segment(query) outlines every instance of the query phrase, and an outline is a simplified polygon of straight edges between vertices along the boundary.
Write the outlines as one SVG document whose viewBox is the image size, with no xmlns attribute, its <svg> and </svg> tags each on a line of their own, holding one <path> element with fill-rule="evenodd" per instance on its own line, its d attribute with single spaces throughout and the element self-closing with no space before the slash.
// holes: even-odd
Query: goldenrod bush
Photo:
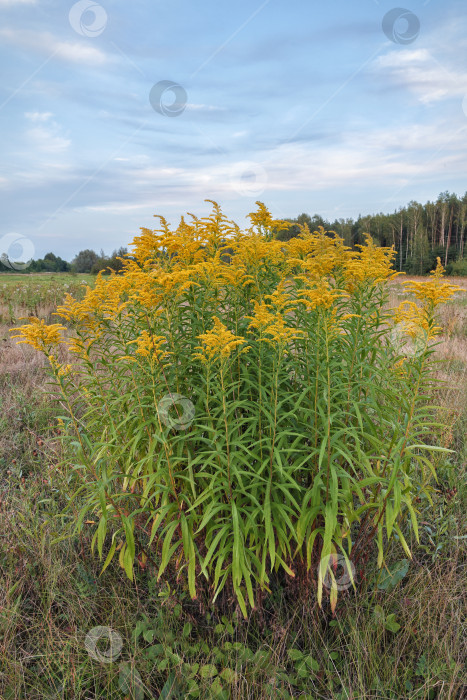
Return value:
<svg viewBox="0 0 467 700">
<path fill-rule="evenodd" d="M 436 426 L 428 397 L 433 350 L 439 330 L 435 318 L 436 306 L 449 298 L 457 288 L 441 281 L 441 264 L 428 282 L 408 285 L 413 297 L 393 310 L 386 310 L 388 284 L 395 276 L 392 249 L 376 247 L 368 235 L 365 244 L 352 251 L 332 232 L 302 230 L 299 237 L 281 243 L 274 235 L 288 224 L 273 219 L 262 203 L 250 216 L 251 226 L 245 231 L 226 219 L 215 202 L 211 216 L 203 219 L 192 217 L 173 231 L 162 217 L 158 230 L 143 230 L 133 243 L 133 259 L 124 261 L 123 273 L 101 278 L 80 302 L 69 296 L 58 312 L 72 327 L 71 337 L 59 323 L 48 326 L 36 319 L 19 329 L 21 339 L 46 353 L 69 415 L 63 417 L 77 454 L 74 466 L 87 499 L 76 527 L 81 528 L 85 518 L 97 525 L 93 541 L 106 568 L 115 555 L 131 579 L 136 561 L 157 560 L 159 578 L 186 584 L 193 599 L 202 591 L 215 600 L 221 591 L 233 593 L 244 615 L 270 583 L 272 571 L 296 578 L 311 591 L 314 583 L 320 605 L 326 578 L 333 611 L 337 600 L 335 565 L 338 554 L 347 564 L 352 584 L 354 565 L 365 561 L 374 542 L 379 566 L 383 565 L 387 543 L 395 533 L 404 551 L 411 556 L 403 531 L 406 520 L 418 538 L 416 505 L 423 493 L 430 499 L 431 457 Z M 68 345 L 77 360 L 68 366 L 60 362 L 60 345 Z"/>
</svg>

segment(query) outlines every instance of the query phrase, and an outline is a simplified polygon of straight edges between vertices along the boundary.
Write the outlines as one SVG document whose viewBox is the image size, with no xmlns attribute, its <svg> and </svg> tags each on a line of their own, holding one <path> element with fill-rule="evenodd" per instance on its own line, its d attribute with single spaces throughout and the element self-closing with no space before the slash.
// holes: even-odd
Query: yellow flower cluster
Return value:
<svg viewBox="0 0 467 700">
<path fill-rule="evenodd" d="M 63 342 L 62 332 L 66 330 L 64 326 L 60 324 L 55 324 L 47 325 L 43 319 L 40 320 L 34 316 L 29 318 L 30 323 L 27 325 L 11 329 L 13 331 L 21 331 L 18 335 L 11 336 L 14 338 L 21 338 L 18 343 L 25 343 L 42 352 L 49 354 L 51 348 Z"/>
<path fill-rule="evenodd" d="M 405 300 L 395 309 L 394 318 L 395 324 L 400 325 L 403 332 L 414 339 L 422 333 L 427 333 L 431 338 L 439 332 L 439 327 L 430 327 L 429 317 L 425 309 L 418 306 L 415 302 Z"/>
<path fill-rule="evenodd" d="M 347 285 L 347 289 L 352 292 L 358 283 L 370 280 L 376 284 L 397 277 L 400 273 L 394 271 L 393 267 L 393 260 L 396 254 L 394 248 L 379 247 L 374 244 L 372 237 L 368 234 L 364 234 L 365 240 L 365 245 L 357 244 L 358 252 L 347 251 L 346 257 L 344 263 L 344 273 Z"/>
<path fill-rule="evenodd" d="M 328 281 L 324 277 L 316 281 L 310 280 L 304 275 L 298 275 L 296 279 L 304 280 L 307 286 L 306 288 L 298 291 L 299 302 L 305 305 L 308 310 L 313 310 L 319 307 L 329 309 L 332 307 L 337 299 L 349 296 L 344 290 L 331 287 Z"/>
<path fill-rule="evenodd" d="M 206 333 L 198 335 L 198 339 L 202 341 L 202 345 L 195 348 L 201 352 L 193 354 L 194 358 L 198 359 L 207 364 L 219 358 L 223 362 L 227 359 L 235 348 L 244 344 L 246 340 L 240 336 L 237 336 L 231 333 L 218 317 L 213 317 L 213 328 Z M 245 352 L 250 348 L 244 347 L 240 352 Z"/>
<path fill-rule="evenodd" d="M 151 335 L 147 330 L 143 330 L 136 340 L 130 341 L 129 345 L 135 343 L 137 346 L 135 353 L 143 357 L 148 357 L 154 360 L 161 361 L 169 357 L 171 353 L 162 350 L 162 346 L 168 341 L 162 336 Z"/>
<path fill-rule="evenodd" d="M 72 366 L 69 364 L 64 365 L 57 360 L 54 355 L 49 355 L 48 358 L 51 365 L 56 372 L 59 377 L 64 377 L 69 375 L 72 371 Z"/>
<path fill-rule="evenodd" d="M 250 321 L 248 328 L 249 332 L 256 328 L 260 333 L 259 341 L 271 344 L 276 343 L 283 348 L 292 340 L 300 337 L 304 335 L 303 331 L 297 329 L 286 325 L 285 319 L 279 311 L 273 312 L 269 306 L 264 302 L 259 303 L 254 301 L 254 317 L 246 316 Z M 286 303 L 278 298 L 274 299 L 278 305 Z"/>
<path fill-rule="evenodd" d="M 434 310 L 439 305 L 449 300 L 456 291 L 465 291 L 459 286 L 441 282 L 443 276 L 445 271 L 438 256 L 436 268 L 429 274 L 433 275 L 432 280 L 417 282 L 413 281 L 403 282 L 407 291 L 413 293 L 416 298 L 423 303 L 424 306 Z"/>
<path fill-rule="evenodd" d="M 65 298 L 65 303 L 57 308 L 56 314 L 69 321 L 75 321 L 92 331 L 96 331 L 99 327 L 98 317 L 113 319 L 125 309 L 127 302 L 122 301 L 122 297 L 128 285 L 128 280 L 123 276 L 112 274 L 107 280 L 100 272 L 93 289 L 87 287 L 85 297 L 81 302 L 76 300 L 68 293 Z"/>
<path fill-rule="evenodd" d="M 334 232 L 327 232 L 321 227 L 315 232 L 302 225 L 300 235 L 288 241 L 277 240 L 276 233 L 288 227 L 289 223 L 274 219 L 262 202 L 257 202 L 258 210 L 249 215 L 251 225 L 245 232 L 224 216 L 219 206 L 213 201 L 213 212 L 201 220 L 192 215 L 190 223 L 183 218 L 174 231 L 162 216 L 156 230 L 141 229 L 141 235 L 134 238 L 132 254 L 124 260 L 122 274 L 98 275 L 93 289 L 88 287 L 82 302 L 68 295 L 56 313 L 76 326 L 78 337 L 67 340 L 69 350 L 81 357 L 88 356 L 91 346 L 97 341 L 102 342 L 115 331 L 119 343 L 136 344 L 135 354 L 124 355 L 118 359 L 166 360 L 170 354 L 163 349 L 164 342 L 172 343 L 183 308 L 194 299 L 200 302 L 197 313 L 209 319 L 219 308 L 212 330 L 197 336 L 201 342 L 195 357 L 209 363 L 217 357 L 224 361 L 236 348 L 246 344 L 245 338 L 233 334 L 220 320 L 225 309 L 242 313 L 244 302 L 253 305 L 254 314 L 248 317 L 248 331 L 260 340 L 284 348 L 302 335 L 296 319 L 305 313 L 318 311 L 325 314 L 329 328 L 336 328 L 353 315 L 347 313 L 346 300 L 362 284 L 377 284 L 397 276 L 392 266 L 394 249 L 378 247 L 368 234 L 358 251 L 350 250 Z M 414 336 L 424 330 L 434 335 L 433 309 L 461 288 L 441 282 L 443 269 L 439 260 L 430 282 L 407 282 L 407 288 L 421 304 L 420 308 L 413 302 L 403 302 L 396 311 L 395 317 L 409 335 Z M 63 342 L 61 324 L 46 326 L 43 320 L 31 319 L 30 325 L 19 328 L 21 341 L 49 354 L 54 345 Z M 143 329 L 153 325 L 154 335 Z"/>
<path fill-rule="evenodd" d="M 319 278 L 332 274 L 335 268 L 343 264 L 346 254 L 346 249 L 341 238 L 331 231 L 327 233 L 322 226 L 317 231 L 311 232 L 306 226 L 302 226 L 299 236 L 290 240 L 287 245 L 287 262 L 289 270 L 299 269 L 310 278 Z"/>
<path fill-rule="evenodd" d="M 414 281 L 403 282 L 406 290 L 414 295 L 421 304 L 421 306 L 412 301 L 404 301 L 395 309 L 394 318 L 395 323 L 401 324 L 403 330 L 413 339 L 422 333 L 427 333 L 430 340 L 441 332 L 441 327 L 434 325 L 434 313 L 437 306 L 448 301 L 456 291 L 465 291 L 461 287 L 447 283 L 442 283 L 442 278 L 445 271 L 438 256 L 436 269 L 429 273 L 433 276 L 430 280 L 418 282 Z"/>
<path fill-rule="evenodd" d="M 282 220 L 273 219 L 271 214 L 265 205 L 261 202 L 257 201 L 256 204 L 258 208 L 256 212 L 250 213 L 248 216 L 252 224 L 252 228 L 255 229 L 259 233 L 265 232 L 270 235 L 272 231 L 277 232 L 286 229 L 290 227 L 290 223 Z"/>
</svg>

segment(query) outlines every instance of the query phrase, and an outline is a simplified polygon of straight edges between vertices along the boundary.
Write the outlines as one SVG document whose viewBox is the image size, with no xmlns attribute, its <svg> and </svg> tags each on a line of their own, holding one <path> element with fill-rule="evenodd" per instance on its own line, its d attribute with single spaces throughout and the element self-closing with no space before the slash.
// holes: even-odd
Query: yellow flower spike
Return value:
<svg viewBox="0 0 467 700">
<path fill-rule="evenodd" d="M 51 348 L 65 342 L 62 333 L 66 328 L 60 324 L 55 324 L 47 325 L 43 319 L 40 320 L 35 317 L 29 317 L 30 324 L 28 325 L 10 329 L 10 331 L 21 331 L 18 335 L 11 336 L 14 338 L 22 338 L 17 343 L 25 343 L 42 352 L 48 354 Z"/>
<path fill-rule="evenodd" d="M 257 201 L 256 203 L 258 210 L 249 214 L 248 217 L 252 223 L 252 229 L 256 229 L 258 233 L 265 232 L 272 235 L 272 232 L 287 229 L 291 226 L 291 223 L 281 220 L 274 219 L 264 203 Z"/>
<path fill-rule="evenodd" d="M 197 336 L 203 345 L 194 348 L 201 351 L 199 353 L 195 353 L 193 357 L 200 360 L 204 363 L 207 364 L 219 358 L 223 362 L 227 359 L 235 348 L 242 345 L 246 342 L 243 337 L 232 334 L 220 320 L 218 317 L 213 317 L 214 324 L 212 329 L 206 333 Z M 244 347 L 240 352 L 247 352 L 249 347 Z"/>
<path fill-rule="evenodd" d="M 284 348 L 291 340 L 304 336 L 304 332 L 300 330 L 286 325 L 285 320 L 280 312 L 275 312 L 263 302 L 259 303 L 254 301 L 254 316 L 246 316 L 250 321 L 248 328 L 249 332 L 254 329 L 260 332 L 259 342 L 275 343 Z"/>
<path fill-rule="evenodd" d="M 357 244 L 358 252 L 352 251 L 348 249 L 345 254 L 343 264 L 344 274 L 348 291 L 352 292 L 359 283 L 369 281 L 376 284 L 390 280 L 395 278 L 401 274 L 393 269 L 393 261 L 397 252 L 393 248 L 376 246 L 373 241 L 372 237 L 368 234 L 364 234 L 365 241 L 365 245 Z"/>
<path fill-rule="evenodd" d="M 72 371 L 72 366 L 69 364 L 65 365 L 61 365 L 58 369 L 58 375 L 61 376 L 68 376 Z"/>
<path fill-rule="evenodd" d="M 146 267 L 160 258 L 160 253 L 163 247 L 163 242 L 164 236 L 170 235 L 170 230 L 164 217 L 158 216 L 161 223 L 161 229 L 152 230 L 145 228 L 141 228 L 141 235 L 134 238 L 131 245 L 133 249 L 131 254 L 139 264 Z"/>
<path fill-rule="evenodd" d="M 162 361 L 172 354 L 161 349 L 161 347 L 168 341 L 162 336 L 150 335 L 147 330 L 143 330 L 142 332 L 136 340 L 130 341 L 129 345 L 135 343 L 137 344 L 136 354 L 140 355 L 143 357 L 149 357 L 154 360 Z"/>
<path fill-rule="evenodd" d="M 437 306 L 446 302 L 458 291 L 466 292 L 463 288 L 456 285 L 452 285 L 448 283 L 441 283 L 442 278 L 445 271 L 438 256 L 436 269 L 430 272 L 433 276 L 430 280 L 418 282 L 412 281 L 403 282 L 406 291 L 414 294 L 417 299 L 422 302 L 424 307 L 434 310 Z"/>
<path fill-rule="evenodd" d="M 285 309 L 291 310 L 297 304 L 297 300 L 292 298 L 290 294 L 285 291 L 285 282 L 281 281 L 278 285 L 275 291 L 270 295 L 265 295 L 264 299 L 270 301 L 272 306 L 276 309 L 281 311 Z"/>
<path fill-rule="evenodd" d="M 394 311 L 394 322 L 401 325 L 403 331 L 409 336 L 414 339 L 421 334 L 425 333 L 429 334 L 429 338 L 433 337 L 438 334 L 440 328 L 432 326 L 430 329 L 430 322 L 429 317 L 425 309 L 419 306 L 414 302 L 406 300 L 401 303 Z"/>
<path fill-rule="evenodd" d="M 338 298 L 348 297 L 348 293 L 343 290 L 331 287 L 326 279 L 315 280 L 311 280 L 305 275 L 298 275 L 293 279 L 304 281 L 308 288 L 299 290 L 297 294 L 299 303 L 303 303 L 308 310 L 313 310 L 321 307 L 327 309 L 331 308 Z"/>
</svg>

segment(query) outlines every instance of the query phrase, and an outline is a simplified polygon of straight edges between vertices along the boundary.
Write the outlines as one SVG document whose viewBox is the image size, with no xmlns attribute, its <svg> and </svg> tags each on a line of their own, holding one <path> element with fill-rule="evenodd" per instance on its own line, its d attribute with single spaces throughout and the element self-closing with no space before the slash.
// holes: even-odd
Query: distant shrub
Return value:
<svg viewBox="0 0 467 700">
<path fill-rule="evenodd" d="M 408 284 L 415 301 L 405 301 L 394 311 L 385 311 L 388 283 L 397 273 L 392 270 L 393 249 L 376 247 L 369 236 L 357 252 L 346 248 L 339 237 L 302 226 L 299 236 L 283 242 L 272 236 L 288 224 L 275 220 L 261 203 L 246 232 L 225 218 L 216 203 L 209 218 L 184 221 L 173 231 L 163 218 L 158 230 L 143 229 L 133 243 L 133 259 L 125 260 L 123 274 L 100 277 L 81 302 L 69 296 L 58 312 L 74 329 L 73 337 L 65 341 L 61 324 L 47 326 L 36 319 L 20 329 L 21 339 L 46 353 L 69 414 L 69 429 L 76 451 L 75 467 L 88 498 L 76 525 L 80 530 L 86 517 L 97 522 L 93 542 L 106 568 L 115 555 L 132 580 L 136 558 L 144 566 L 148 556 L 157 559 L 160 578 L 186 582 L 192 598 L 203 592 L 215 600 L 222 590 L 234 596 L 245 616 L 257 601 L 259 591 L 270 590 L 270 572 L 280 570 L 309 590 L 314 582 L 320 605 L 325 583 L 333 611 L 337 600 L 336 565 L 344 562 L 352 586 L 354 565 L 365 563 L 375 542 L 382 567 L 387 542 L 395 535 L 408 557 L 411 553 L 401 528 L 408 517 L 418 539 L 416 501 L 429 492 L 427 472 L 434 471 L 429 458 L 434 427 L 426 396 L 431 374 L 432 347 L 438 332 L 434 310 L 457 289 L 441 282 L 441 264 L 428 282 Z M 57 353 L 64 342 L 77 357 L 73 366 L 60 364 Z"/>
<path fill-rule="evenodd" d="M 467 276 L 467 258 L 462 258 L 450 264 L 448 267 L 449 274 L 453 276 Z"/>
</svg>

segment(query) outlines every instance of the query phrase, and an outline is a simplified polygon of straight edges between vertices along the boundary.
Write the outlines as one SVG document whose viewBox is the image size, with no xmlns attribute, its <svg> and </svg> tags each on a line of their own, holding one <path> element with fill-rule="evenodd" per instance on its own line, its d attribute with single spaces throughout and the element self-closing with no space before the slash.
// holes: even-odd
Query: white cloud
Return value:
<svg viewBox="0 0 467 700">
<path fill-rule="evenodd" d="M 110 62 L 110 57 L 102 51 L 97 48 L 86 43 L 81 42 L 61 41 L 48 32 L 44 32 L 40 33 L 26 30 L 15 30 L 8 28 L 0 29 L 0 37 L 13 44 L 27 50 L 34 50 L 48 56 L 55 54 L 57 58 L 70 62 L 93 65 L 102 65 Z"/>
<path fill-rule="evenodd" d="M 430 103 L 453 97 L 463 96 L 467 89 L 467 72 L 452 71 L 435 58 L 427 49 L 406 49 L 402 50 L 393 50 L 375 60 L 374 67 L 379 74 L 380 81 L 389 80 L 393 85 L 404 86 L 416 94 L 422 103 Z"/>
<path fill-rule="evenodd" d="M 0 7 L 10 7 L 18 5 L 22 5 L 29 4 L 29 5 L 36 4 L 37 0 L 0 0 Z"/>
<path fill-rule="evenodd" d="M 276 148 L 267 155 L 252 152 L 245 164 L 245 190 L 255 190 L 255 177 L 264 182 L 264 190 L 268 192 L 340 190 L 358 183 L 359 187 L 379 186 L 392 189 L 402 186 L 414 180 L 426 182 L 438 177 L 442 170 L 451 176 L 463 177 L 467 155 L 466 122 L 464 130 L 456 132 L 442 124 L 404 126 L 397 129 L 365 129 L 351 130 L 336 144 L 314 142 L 286 143 Z M 215 163 L 192 167 L 128 166 L 124 171 L 125 181 L 131 181 L 133 189 L 127 193 L 130 198 L 139 192 L 163 193 L 164 199 L 171 202 L 179 197 L 181 191 L 188 196 L 203 199 L 208 196 L 221 196 L 228 199 L 237 197 L 242 180 L 241 168 L 243 160 L 229 163 Z"/>
<path fill-rule="evenodd" d="M 191 103 L 187 103 L 185 107 L 187 110 L 200 111 L 226 111 L 226 108 L 213 105 L 201 104 Z"/>
<path fill-rule="evenodd" d="M 46 152 L 50 154 L 56 154 L 61 153 L 68 149 L 71 143 L 71 141 L 44 127 L 36 127 L 27 131 L 26 136 L 33 144 L 36 149 L 42 152 Z"/>
<path fill-rule="evenodd" d="M 45 122 L 49 120 L 53 115 L 51 112 L 26 112 L 25 117 L 31 121 L 36 122 Z"/>
<path fill-rule="evenodd" d="M 71 143 L 71 141 L 63 136 L 61 126 L 56 122 L 51 120 L 54 114 L 47 112 L 29 112 L 24 114 L 28 120 L 33 122 L 34 126 L 27 130 L 25 135 L 34 151 L 37 151 L 43 154 L 57 155 L 67 150 Z"/>
</svg>

